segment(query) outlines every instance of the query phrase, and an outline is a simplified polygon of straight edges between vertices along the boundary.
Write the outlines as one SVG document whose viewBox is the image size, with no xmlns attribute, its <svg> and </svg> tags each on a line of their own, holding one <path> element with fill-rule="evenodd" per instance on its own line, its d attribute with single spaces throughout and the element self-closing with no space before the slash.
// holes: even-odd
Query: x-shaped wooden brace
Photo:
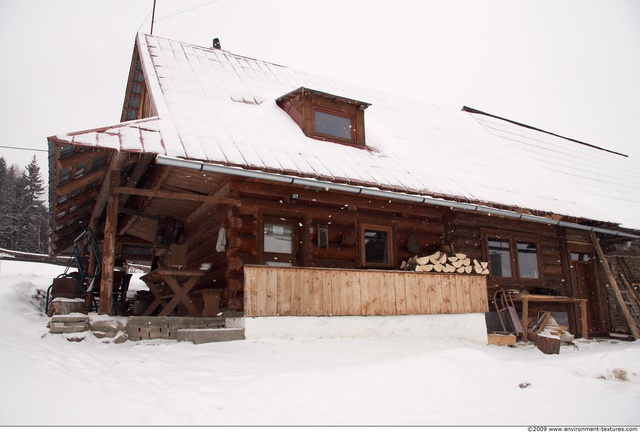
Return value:
<svg viewBox="0 0 640 433">
<path fill-rule="evenodd" d="M 181 301 L 193 316 L 200 316 L 203 314 L 198 311 L 188 297 L 188 294 L 198 280 L 200 276 L 191 276 L 182 287 L 178 282 L 173 275 L 164 275 L 164 279 L 174 292 L 175 295 L 160 312 L 159 316 L 168 316 L 177 306 Z"/>
<path fill-rule="evenodd" d="M 143 316 L 147 316 L 152 314 L 155 309 L 162 304 L 163 306 L 166 305 L 166 300 L 162 298 L 161 292 L 158 288 L 154 282 L 147 280 L 143 278 L 143 280 L 149 288 L 154 299 L 152 303 L 148 306 L 142 314 Z"/>
<path fill-rule="evenodd" d="M 144 312 L 143 315 L 150 315 L 159 306 L 163 306 L 159 316 L 167 316 L 182 302 L 193 316 L 201 316 L 201 312 L 198 311 L 188 297 L 189 292 L 204 273 L 203 271 L 175 269 L 166 268 L 164 269 L 157 269 L 142 277 L 141 278 L 149 287 L 155 299 Z M 166 283 L 175 294 L 168 296 L 163 296 L 156 285 L 162 283 Z M 184 277 L 188 277 L 188 280 L 181 286 L 176 278 L 177 276 Z M 167 303 L 168 297 L 172 299 Z"/>
</svg>

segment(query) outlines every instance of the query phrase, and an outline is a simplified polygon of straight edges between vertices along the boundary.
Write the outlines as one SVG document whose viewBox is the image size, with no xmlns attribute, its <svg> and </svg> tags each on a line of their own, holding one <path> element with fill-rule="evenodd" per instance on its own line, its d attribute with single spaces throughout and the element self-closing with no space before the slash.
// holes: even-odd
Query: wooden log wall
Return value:
<svg viewBox="0 0 640 433">
<path fill-rule="evenodd" d="M 443 241 L 442 210 L 364 198 L 303 189 L 296 189 L 254 182 L 232 182 L 230 188 L 234 197 L 240 201 L 241 206 L 228 206 L 216 213 L 202 211 L 186 223 L 186 231 L 189 235 L 188 262 L 190 267 L 197 267 L 203 264 L 211 265 L 210 271 L 198 284 L 196 288 L 223 287 L 227 289 L 223 297 L 223 305 L 233 309 L 242 309 L 244 280 L 243 266 L 258 264 L 258 242 L 260 226 L 260 219 L 263 215 L 296 217 L 304 221 L 306 231 L 302 266 L 353 269 L 359 267 L 358 223 L 363 221 L 392 226 L 394 230 L 394 242 L 397 254 L 391 268 L 398 269 L 401 262 L 417 254 L 426 254 L 438 249 Z M 223 253 L 215 253 L 218 231 L 223 225 L 227 230 L 227 250 Z M 318 246 L 317 231 L 319 225 L 328 227 L 329 242 L 326 248 Z M 292 193 L 299 193 L 300 200 L 293 204 L 289 198 Z M 410 239 L 414 247 L 409 251 L 408 244 Z"/>
<path fill-rule="evenodd" d="M 357 196 L 256 182 L 230 181 L 229 190 L 240 205 L 226 207 L 213 215 L 202 212 L 190 224 L 194 233 L 189 240 L 189 264 L 212 263 L 211 271 L 198 287 L 225 287 L 227 291 L 223 298 L 223 305 L 233 309 L 243 309 L 242 304 L 246 299 L 244 267 L 259 264 L 260 219 L 265 216 L 282 216 L 299 218 L 304 224 L 304 238 L 299 266 L 312 268 L 345 269 L 359 269 L 358 225 L 362 222 L 392 226 L 395 254 L 390 270 L 399 269 L 402 262 L 416 256 L 429 255 L 443 247 L 451 247 L 454 253 L 462 253 L 472 258 L 487 261 L 483 237 L 484 230 L 510 231 L 536 238 L 541 278 L 533 281 L 521 281 L 512 285 L 520 289 L 530 286 L 542 286 L 566 292 L 567 284 L 563 269 L 564 244 L 556 227 L 492 216 L 448 210 L 444 208 L 421 206 Z M 215 253 L 218 230 L 223 226 L 227 228 L 227 250 L 223 253 Z M 328 227 L 328 243 L 326 247 L 318 245 L 317 231 L 319 226 Z M 502 282 L 488 276 L 487 284 L 490 288 Z M 299 194 L 296 203 L 290 200 L 292 193 Z"/>
<path fill-rule="evenodd" d="M 551 226 L 506 218 L 494 217 L 475 213 L 451 212 L 445 217 L 446 244 L 450 244 L 456 253 L 464 253 L 471 257 L 480 257 L 484 260 L 489 261 L 483 246 L 483 230 L 491 230 L 518 233 L 536 238 L 538 251 L 540 279 L 529 282 L 522 280 L 517 283 L 511 284 L 509 288 L 516 288 L 520 289 L 533 286 L 542 286 L 564 292 L 566 291 L 566 279 L 563 272 L 562 257 L 564 253 L 556 226 Z M 488 275 L 489 298 L 492 298 L 491 288 L 496 285 L 504 283 Z"/>
<path fill-rule="evenodd" d="M 242 230 L 238 231 L 237 238 L 229 240 L 241 255 L 257 257 L 258 253 L 257 239 L 259 226 L 258 221 L 261 214 L 277 216 L 285 214 L 289 217 L 296 216 L 308 222 L 307 244 L 302 247 L 307 249 L 308 262 L 303 265 L 312 267 L 353 268 L 358 267 L 358 222 L 367 222 L 388 225 L 394 227 L 396 249 L 397 253 L 392 267 L 397 269 L 403 260 L 407 260 L 414 255 L 431 253 L 442 245 L 443 239 L 442 210 L 381 200 L 369 199 L 332 193 L 247 182 L 248 183 L 232 185 L 241 192 L 239 198 L 243 204 L 237 210 L 242 221 Z M 328 247 L 318 247 L 317 230 L 319 225 L 328 227 Z M 419 250 L 411 252 L 406 248 L 410 238 L 419 245 Z M 298 193 L 300 199 L 294 204 L 288 200 L 292 193 Z M 247 263 L 257 262 L 249 260 Z"/>
<path fill-rule="evenodd" d="M 445 314 L 482 313 L 487 311 L 487 289 L 485 276 L 453 274 L 436 274 L 393 271 L 315 268 L 289 268 L 258 266 L 245 266 L 244 314 L 249 317 L 292 316 L 367 316 Z"/>
</svg>

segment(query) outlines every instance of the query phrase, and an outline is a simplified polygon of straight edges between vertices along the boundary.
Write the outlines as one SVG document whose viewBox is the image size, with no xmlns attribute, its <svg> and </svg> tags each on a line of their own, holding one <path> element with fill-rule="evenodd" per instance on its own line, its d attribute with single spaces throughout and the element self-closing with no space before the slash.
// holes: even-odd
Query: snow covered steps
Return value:
<svg viewBox="0 0 640 433">
<path fill-rule="evenodd" d="M 87 315 L 79 314 L 71 314 L 67 315 L 56 315 L 51 317 L 49 321 L 49 329 L 50 333 L 68 333 L 83 332 L 89 329 L 89 319 Z"/>
<path fill-rule="evenodd" d="M 193 318 L 189 317 L 138 317 L 129 317 L 126 326 L 126 338 L 134 341 L 150 339 L 175 339 L 179 341 L 189 341 L 195 344 L 241 340 L 245 339 L 244 328 L 225 328 L 225 321 L 224 317 Z M 107 323 L 99 321 L 90 324 L 89 316 L 81 314 L 72 314 L 68 315 L 53 315 L 49 321 L 50 333 L 73 333 L 91 330 L 97 337 L 113 336 L 121 330 L 124 334 L 125 326 L 121 324 L 110 329 Z M 114 334 L 106 335 L 109 331 Z"/>
<path fill-rule="evenodd" d="M 215 342 L 224 342 L 238 340 L 244 340 L 245 338 L 244 329 L 240 328 L 215 328 L 213 329 L 179 329 L 177 332 L 177 341 L 182 342 L 189 341 L 195 344 L 199 344 Z"/>
</svg>

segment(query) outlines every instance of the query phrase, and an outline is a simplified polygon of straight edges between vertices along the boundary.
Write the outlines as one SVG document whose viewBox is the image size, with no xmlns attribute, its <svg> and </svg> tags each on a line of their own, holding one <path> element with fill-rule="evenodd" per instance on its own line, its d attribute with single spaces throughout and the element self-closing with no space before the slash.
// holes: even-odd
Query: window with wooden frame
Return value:
<svg viewBox="0 0 640 433">
<path fill-rule="evenodd" d="M 382 225 L 366 223 L 360 223 L 358 231 L 359 233 L 359 265 L 363 267 L 378 268 L 389 268 L 394 267 L 395 259 L 393 227 Z"/>
<path fill-rule="evenodd" d="M 483 234 L 485 252 L 489 266 L 491 277 L 498 280 L 517 282 L 538 282 L 542 279 L 539 256 L 539 240 L 534 236 L 512 232 L 498 232 L 488 231 Z"/>
<path fill-rule="evenodd" d="M 297 215 L 290 214 L 276 215 L 262 214 L 261 212 L 259 219 L 258 227 L 261 234 L 258 238 L 258 260 L 260 264 L 272 266 L 305 266 L 307 262 L 307 250 L 305 246 L 307 242 L 305 232 L 302 228 L 307 226 L 305 219 Z"/>
<path fill-rule="evenodd" d="M 314 127 L 314 135 L 336 141 L 346 141 L 350 143 L 354 143 L 355 130 L 354 132 L 355 117 L 346 115 L 342 113 L 332 112 L 322 109 L 314 108 L 314 119 L 313 123 Z"/>
<path fill-rule="evenodd" d="M 371 104 L 306 88 L 301 87 L 277 99 L 277 103 L 298 125 L 307 136 L 316 139 L 350 145 L 365 148 L 364 110 Z"/>
</svg>

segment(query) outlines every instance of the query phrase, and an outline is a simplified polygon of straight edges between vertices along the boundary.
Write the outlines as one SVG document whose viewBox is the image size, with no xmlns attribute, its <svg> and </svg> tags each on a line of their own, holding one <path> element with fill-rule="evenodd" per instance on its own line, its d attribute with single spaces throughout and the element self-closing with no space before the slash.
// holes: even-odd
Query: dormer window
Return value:
<svg viewBox="0 0 640 433">
<path fill-rule="evenodd" d="M 364 111 L 370 104 L 309 89 L 302 87 L 279 98 L 277 102 L 282 109 L 289 114 L 307 136 L 315 139 L 335 142 L 360 147 L 365 147 Z"/>
<path fill-rule="evenodd" d="M 345 140 L 353 143 L 354 131 L 354 118 L 351 116 L 346 116 L 342 114 L 332 113 L 315 108 L 314 112 L 315 118 L 314 117 L 315 134 L 318 136 L 325 137 L 330 139 Z"/>
</svg>

